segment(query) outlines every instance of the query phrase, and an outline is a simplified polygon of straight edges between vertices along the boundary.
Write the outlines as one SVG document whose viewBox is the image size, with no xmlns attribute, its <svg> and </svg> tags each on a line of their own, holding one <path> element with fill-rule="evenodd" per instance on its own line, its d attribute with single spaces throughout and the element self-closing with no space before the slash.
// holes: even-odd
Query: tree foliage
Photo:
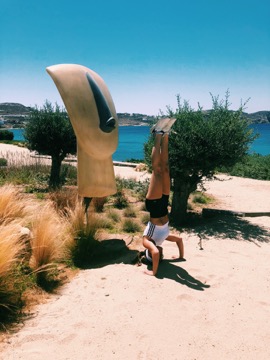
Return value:
<svg viewBox="0 0 270 360">
<path fill-rule="evenodd" d="M 0 140 L 12 140 L 14 139 L 14 135 L 12 131 L 6 130 L 0 130 Z"/>
<path fill-rule="evenodd" d="M 57 103 L 53 106 L 50 102 L 46 100 L 42 108 L 35 107 L 30 114 L 28 123 L 25 129 L 24 136 L 27 142 L 27 147 L 31 150 L 37 151 L 39 154 L 51 156 L 52 160 L 51 173 L 50 175 L 49 186 L 53 188 L 58 188 L 61 184 L 60 177 L 61 163 L 68 154 L 76 154 L 76 138 L 68 116 L 65 110 L 61 109 Z"/>
<path fill-rule="evenodd" d="M 248 123 L 242 115 L 243 105 L 236 111 L 229 110 L 229 94 L 227 91 L 225 100 L 221 100 L 217 97 L 212 96 L 212 109 L 209 111 L 204 111 L 199 105 L 197 110 L 192 109 L 187 101 L 181 102 L 180 97 L 177 97 L 177 109 L 174 111 L 168 107 L 168 115 L 177 118 L 170 136 L 169 147 L 169 157 L 173 194 L 171 216 L 175 224 L 179 224 L 183 223 L 186 217 L 187 209 L 187 203 L 190 193 L 196 190 L 198 185 L 206 178 L 211 178 L 214 174 L 216 168 L 222 166 L 231 166 L 242 159 L 248 151 L 249 145 L 256 137 L 248 127 Z M 146 161 L 149 161 L 150 155 L 149 154 L 151 139 L 145 147 Z"/>
<path fill-rule="evenodd" d="M 238 176 L 262 180 L 270 180 L 270 155 L 265 155 L 265 156 L 255 153 L 251 154 L 247 154 L 241 161 L 236 163 L 233 167 L 225 167 L 217 168 L 221 172 L 225 172 L 233 176 Z"/>
</svg>

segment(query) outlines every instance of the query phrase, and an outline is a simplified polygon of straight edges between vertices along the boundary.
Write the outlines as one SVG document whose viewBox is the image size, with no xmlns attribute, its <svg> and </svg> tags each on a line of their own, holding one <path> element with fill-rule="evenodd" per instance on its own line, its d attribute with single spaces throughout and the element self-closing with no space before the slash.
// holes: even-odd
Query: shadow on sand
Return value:
<svg viewBox="0 0 270 360">
<path fill-rule="evenodd" d="M 270 242 L 270 230 L 261 226 L 254 224 L 250 223 L 246 218 L 229 215 L 216 215 L 215 217 L 207 218 L 197 215 L 193 215 L 188 221 L 186 226 L 179 230 L 182 232 L 193 232 L 206 241 L 209 238 L 225 239 L 229 239 L 241 241 L 247 241 L 255 243 L 258 245 L 258 243 L 266 243 Z"/>
<path fill-rule="evenodd" d="M 160 279 L 167 278 L 171 280 L 173 280 L 183 285 L 185 285 L 195 290 L 204 291 L 205 289 L 210 287 L 211 286 L 204 283 L 190 275 L 186 270 L 178 266 L 174 265 L 174 263 L 178 262 L 178 263 L 182 261 L 178 259 L 172 260 L 164 259 L 160 264 L 158 273 L 156 277 Z"/>
<path fill-rule="evenodd" d="M 252 242 L 259 247 L 261 243 L 266 243 L 270 242 L 270 230 L 261 226 L 253 224 L 244 218 L 228 215 L 218 215 L 209 219 L 198 215 L 192 215 L 187 224 L 186 227 L 179 229 L 181 232 L 195 234 L 202 240 L 206 241 L 212 238 L 223 240 L 228 239 L 239 241 L 247 241 Z M 113 264 L 134 264 L 138 263 L 138 257 L 140 253 L 138 250 L 131 250 L 123 239 L 110 239 L 97 242 L 91 252 L 91 256 L 83 263 L 78 266 L 83 269 L 99 268 Z M 176 260 L 170 260 L 164 259 L 160 265 L 157 277 L 160 279 L 167 278 L 189 287 L 195 290 L 203 291 L 210 287 L 194 277 L 176 263 L 181 261 Z M 151 264 L 143 263 L 151 268 Z"/>
<path fill-rule="evenodd" d="M 83 262 L 79 267 L 85 269 L 96 268 L 100 268 L 108 265 L 124 263 L 125 264 L 134 264 L 137 262 L 138 256 L 139 251 L 129 249 L 124 240 L 120 239 L 110 239 L 108 240 L 103 240 L 99 242 L 97 241 L 91 252 L 91 256 L 88 257 L 88 260 Z"/>
</svg>

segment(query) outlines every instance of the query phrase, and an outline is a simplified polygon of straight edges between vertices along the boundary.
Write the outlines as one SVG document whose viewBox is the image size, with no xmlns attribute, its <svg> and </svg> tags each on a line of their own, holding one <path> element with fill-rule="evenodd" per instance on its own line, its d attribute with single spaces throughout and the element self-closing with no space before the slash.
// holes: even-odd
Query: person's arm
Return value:
<svg viewBox="0 0 270 360">
<path fill-rule="evenodd" d="M 170 235 L 165 239 L 172 242 L 175 242 L 179 250 L 179 259 L 184 259 L 184 247 L 182 238 L 178 236 L 174 235 Z"/>
</svg>

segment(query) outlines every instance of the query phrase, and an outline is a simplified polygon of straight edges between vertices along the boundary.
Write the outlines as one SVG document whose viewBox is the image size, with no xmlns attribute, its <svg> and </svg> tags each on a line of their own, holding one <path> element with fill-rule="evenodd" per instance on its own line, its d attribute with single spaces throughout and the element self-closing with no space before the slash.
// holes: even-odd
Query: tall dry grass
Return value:
<svg viewBox="0 0 270 360">
<path fill-rule="evenodd" d="M 26 215 L 29 209 L 30 213 L 31 212 L 29 208 L 30 202 L 23 198 L 23 196 L 18 189 L 12 185 L 8 184 L 0 187 L 0 225 L 4 223 L 8 223 L 18 218 L 23 219 Z"/>
<path fill-rule="evenodd" d="M 68 254 L 67 249 L 71 238 L 68 232 L 67 221 L 57 213 L 51 202 L 48 202 L 41 207 L 39 213 L 32 219 L 31 228 L 32 235 L 31 242 L 31 248 L 32 252 L 29 264 L 35 273 L 37 273 L 38 279 L 44 280 L 52 269 L 55 268 L 56 263 L 67 258 Z"/>
<path fill-rule="evenodd" d="M 0 157 L 4 158 L 7 160 L 8 166 L 19 168 L 26 166 L 32 165 L 49 164 L 50 164 L 50 159 L 46 159 L 45 157 L 33 156 L 29 150 L 25 148 L 21 148 L 20 151 L 12 151 L 0 152 Z"/>
<path fill-rule="evenodd" d="M 72 239 L 69 244 L 70 255 L 75 265 L 80 267 L 83 266 L 89 262 L 91 258 L 93 258 L 95 251 L 99 245 L 98 237 L 98 233 L 100 229 L 107 229 L 112 226 L 112 222 L 107 217 L 100 214 L 96 214 L 93 207 L 90 208 L 93 210 L 88 210 L 87 215 L 85 212 L 85 207 L 81 199 L 78 199 L 74 208 L 69 208 L 67 214 L 67 220 L 69 228 L 70 239 Z"/>
<path fill-rule="evenodd" d="M 25 245 L 23 241 L 21 241 L 22 235 L 21 228 L 19 224 L 11 223 L 6 225 L 0 226 L 0 283 L 2 283 L 14 264 L 21 256 L 24 249 Z"/>
<path fill-rule="evenodd" d="M 16 284 L 16 279 L 14 275 L 16 265 L 21 261 L 23 253 L 25 250 L 25 244 L 22 240 L 22 234 L 20 224 L 10 223 L 9 224 L 0 226 L 0 319 L 5 319 L 15 312 L 17 308 L 21 301 L 21 294 L 20 290 Z"/>
</svg>

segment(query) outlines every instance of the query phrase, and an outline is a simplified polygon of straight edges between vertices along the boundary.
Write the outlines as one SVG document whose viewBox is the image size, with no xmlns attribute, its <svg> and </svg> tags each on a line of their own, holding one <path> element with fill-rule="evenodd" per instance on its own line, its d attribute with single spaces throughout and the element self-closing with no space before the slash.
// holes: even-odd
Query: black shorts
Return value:
<svg viewBox="0 0 270 360">
<path fill-rule="evenodd" d="M 157 199 L 146 199 L 145 202 L 146 207 L 147 211 L 149 211 L 151 219 L 152 218 L 160 218 L 167 215 L 168 213 L 168 207 L 169 195 L 165 195 L 163 194 L 161 198 Z"/>
</svg>

